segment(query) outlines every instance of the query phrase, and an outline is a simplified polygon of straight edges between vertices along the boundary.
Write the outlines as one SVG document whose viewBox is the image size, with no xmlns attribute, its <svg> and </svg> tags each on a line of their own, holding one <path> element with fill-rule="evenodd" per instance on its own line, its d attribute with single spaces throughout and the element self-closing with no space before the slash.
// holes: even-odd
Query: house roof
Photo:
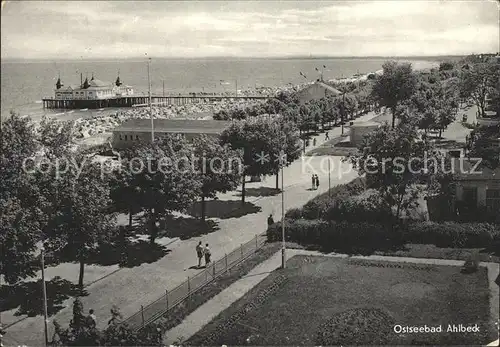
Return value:
<svg viewBox="0 0 500 347">
<path fill-rule="evenodd" d="M 307 85 L 303 89 L 299 90 L 297 94 L 299 98 L 302 102 L 313 100 L 318 100 L 325 97 L 325 94 L 329 94 L 331 95 L 338 96 L 342 94 L 342 92 L 331 86 L 325 83 L 320 81 L 316 81 L 315 83 Z"/>
<path fill-rule="evenodd" d="M 154 119 L 154 132 L 171 133 L 183 133 L 206 134 L 219 134 L 231 124 L 231 121 L 209 120 L 179 119 Z M 134 119 L 136 118 L 128 120 L 117 127 L 112 131 L 142 132 L 151 130 L 151 119 Z"/>
<path fill-rule="evenodd" d="M 459 181 L 500 181 L 500 167 L 493 169 L 486 167 L 485 165 L 477 164 L 478 159 L 470 159 L 461 157 L 463 158 L 453 158 L 452 162 L 454 170 L 456 174 L 455 179 Z"/>
</svg>

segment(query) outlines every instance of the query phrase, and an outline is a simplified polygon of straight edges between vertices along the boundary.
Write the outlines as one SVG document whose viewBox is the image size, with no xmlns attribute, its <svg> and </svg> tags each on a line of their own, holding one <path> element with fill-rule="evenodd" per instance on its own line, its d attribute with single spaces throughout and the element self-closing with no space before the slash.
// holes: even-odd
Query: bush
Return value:
<svg viewBox="0 0 500 347">
<path fill-rule="evenodd" d="M 346 184 L 339 185 L 333 188 L 328 192 L 319 195 L 306 203 L 302 208 L 290 210 L 287 212 L 286 217 L 292 219 L 298 219 L 302 218 L 307 219 L 316 219 L 323 218 L 327 212 L 328 209 L 337 202 L 347 199 L 349 197 L 359 194 L 365 190 L 364 178 L 357 178 Z"/>
<path fill-rule="evenodd" d="M 403 237 L 407 243 L 412 243 L 433 244 L 440 247 L 475 248 L 489 247 L 493 242 L 497 242 L 500 238 L 500 226 L 486 223 L 466 223 L 446 222 L 442 223 L 428 222 L 411 224 L 407 230 L 407 234 Z"/>
<path fill-rule="evenodd" d="M 360 221 L 382 223 L 388 223 L 393 219 L 393 215 L 390 209 L 384 208 L 381 203 L 376 197 L 375 194 L 367 197 L 362 197 L 356 196 L 340 201 L 336 204 L 333 204 L 329 206 L 321 217 L 326 220 L 359 222 Z"/>
<path fill-rule="evenodd" d="M 302 220 L 285 220 L 285 233 L 286 241 L 295 242 L 304 245 L 315 245 L 325 250 L 335 250 L 341 252 L 359 254 L 368 254 L 377 249 L 384 249 L 393 247 L 398 237 L 394 236 L 390 226 L 382 224 L 363 222 L 355 223 L 300 219 Z M 277 223 L 268 229 L 267 233 L 268 241 L 281 241 L 281 223 Z"/>
<path fill-rule="evenodd" d="M 480 223 L 469 223 L 463 224 L 451 222 L 443 223 L 428 222 L 394 226 L 382 223 L 366 222 L 350 222 L 344 221 L 340 222 L 320 220 L 310 220 L 304 219 L 296 220 L 286 219 L 285 224 L 285 230 L 286 240 L 304 245 L 315 245 L 325 250 L 334 250 L 346 253 L 365 253 L 398 247 L 406 243 L 421 244 L 433 244 L 439 247 L 468 248 L 489 248 L 493 244 L 498 243 L 500 239 L 500 228 L 492 224 Z M 267 230 L 268 241 L 281 241 L 281 223 L 276 223 Z"/>
</svg>

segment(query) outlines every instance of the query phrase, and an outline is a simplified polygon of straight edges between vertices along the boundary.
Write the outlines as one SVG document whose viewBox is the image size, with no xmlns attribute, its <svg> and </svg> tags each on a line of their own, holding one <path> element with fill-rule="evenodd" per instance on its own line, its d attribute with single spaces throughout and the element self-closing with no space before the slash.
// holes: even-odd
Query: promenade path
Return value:
<svg viewBox="0 0 500 347">
<path fill-rule="evenodd" d="M 198 242 L 209 243 L 212 253 L 212 258 L 216 260 L 254 238 L 258 234 L 264 232 L 267 226 L 267 218 L 271 212 L 276 220 L 281 219 L 281 194 L 268 196 L 255 196 L 247 196 L 246 201 L 254 205 L 254 210 L 260 209 L 259 212 L 247 214 L 237 218 L 213 218 L 218 224 L 219 231 L 185 240 L 160 240 L 161 243 L 169 243 L 169 253 L 154 263 L 144 264 L 131 268 L 119 268 L 115 265 L 94 272 L 94 278 L 86 278 L 89 284 L 86 288 L 89 296 L 81 297 L 85 310 L 94 309 L 99 328 L 105 328 L 109 319 L 112 305 L 117 305 L 125 318 L 139 311 L 141 305 L 146 305 L 164 295 L 165 290 L 171 290 L 201 270 L 188 268 L 198 264 L 194 249 Z M 315 196 L 328 190 L 328 165 L 326 157 L 303 157 L 284 169 L 285 201 L 285 211 L 291 208 L 299 207 Z M 10 341 L 29 346 L 43 345 L 44 335 L 43 317 L 37 316 L 21 320 L 7 328 L 8 334 L 4 336 L 5 344 Z M 357 173 L 351 169 L 349 164 L 341 162 L 341 157 L 331 157 L 331 186 L 346 183 L 357 177 Z M 64 326 L 68 324 L 72 316 L 72 298 L 62 303 L 65 307 L 49 319 L 49 337 L 53 334 L 53 321 L 56 320 Z M 275 188 L 275 176 L 266 178 L 263 182 L 247 183 L 245 188 L 257 190 Z M 218 195 L 219 201 L 233 201 L 235 206 L 240 199 L 240 191 Z M 310 190 L 312 171 L 318 174 L 320 185 L 318 190 Z M 377 115 L 369 113 L 354 121 L 359 122 L 368 121 Z M 339 127 L 329 131 L 330 139 L 339 136 L 341 131 Z M 324 133 L 316 136 L 316 146 L 320 146 L 324 141 Z M 6 326 L 8 322 L 2 315 L 2 321 Z M 57 270 L 52 269 L 51 275 L 57 275 Z M 73 283 L 78 273 L 75 267 L 74 276 Z M 75 264 L 68 264 L 63 266 L 77 266 Z M 11 313 L 10 321 L 15 321 Z M 313 149 L 310 145 L 307 150 Z"/>
<path fill-rule="evenodd" d="M 223 311 L 228 308 L 245 294 L 271 274 L 271 272 L 281 267 L 281 250 L 269 259 L 260 264 L 250 271 L 246 276 L 234 283 L 201 306 L 189 315 L 178 325 L 167 332 L 164 337 L 164 341 L 166 345 L 172 344 L 180 339 L 187 340 Z M 499 273 L 499 264 L 495 263 L 481 263 L 481 266 L 487 267 L 488 275 L 488 284 L 490 291 L 490 315 L 493 321 L 498 321 L 499 315 L 499 288 L 494 282 Z M 413 263 L 438 265 L 459 266 L 463 266 L 463 261 L 438 259 L 430 259 L 401 257 L 381 256 L 373 255 L 371 256 L 352 256 L 351 259 L 367 259 L 379 261 L 389 261 Z M 287 258 L 297 255 L 322 256 L 346 258 L 349 255 L 332 253 L 326 255 L 321 252 L 291 249 L 287 251 Z"/>
</svg>

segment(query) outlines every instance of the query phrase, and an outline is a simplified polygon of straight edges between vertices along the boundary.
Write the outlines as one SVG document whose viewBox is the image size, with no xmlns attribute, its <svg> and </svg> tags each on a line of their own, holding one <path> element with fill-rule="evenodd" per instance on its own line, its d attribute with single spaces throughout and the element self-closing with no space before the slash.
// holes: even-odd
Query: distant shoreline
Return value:
<svg viewBox="0 0 500 347">
<path fill-rule="evenodd" d="M 235 56 L 219 57 L 215 56 L 199 57 L 151 57 L 152 60 L 167 61 L 192 60 L 210 60 L 214 61 L 227 60 L 364 60 L 368 59 L 373 60 L 434 60 L 459 59 L 464 57 L 467 55 L 445 55 L 441 56 L 436 56 L 287 56 L 265 57 L 239 57 Z M 58 58 L 35 58 L 31 59 L 19 58 L 2 58 L 2 64 L 7 63 L 42 63 L 65 62 L 116 62 L 121 61 L 125 62 L 146 61 L 146 59 L 142 57 L 131 57 L 127 58 L 83 58 L 85 59 L 77 58 L 60 59 Z"/>
</svg>

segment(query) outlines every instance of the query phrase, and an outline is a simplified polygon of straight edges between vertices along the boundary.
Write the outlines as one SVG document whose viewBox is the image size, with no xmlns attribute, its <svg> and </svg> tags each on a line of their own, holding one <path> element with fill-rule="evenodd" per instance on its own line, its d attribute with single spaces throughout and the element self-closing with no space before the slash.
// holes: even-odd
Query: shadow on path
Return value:
<svg viewBox="0 0 500 347">
<path fill-rule="evenodd" d="M 165 219 L 164 230 L 160 232 L 159 237 L 165 236 L 171 238 L 177 237 L 183 240 L 207 234 L 219 230 L 217 223 L 212 220 L 201 221 L 203 220 L 195 218 L 180 217 L 176 217 L 170 216 Z"/>
<path fill-rule="evenodd" d="M 256 188 L 246 188 L 245 191 L 245 195 L 248 197 L 263 197 L 274 196 L 282 192 L 281 191 L 280 189 L 279 189 L 261 186 L 262 187 Z M 241 191 L 239 191 L 234 195 L 241 197 Z"/>
<path fill-rule="evenodd" d="M 238 218 L 249 214 L 261 212 L 261 208 L 250 202 L 245 202 L 243 205 L 240 200 L 236 201 L 232 200 L 228 201 L 214 200 L 206 201 L 206 218 L 221 218 L 219 219 Z M 201 217 L 201 202 L 196 202 L 193 206 L 190 212 L 191 215 L 195 217 Z"/>
<path fill-rule="evenodd" d="M 16 316 L 25 315 L 32 317 L 39 315 L 43 315 L 43 305 L 42 282 L 40 278 L 38 281 L 24 282 L 13 285 L 4 285 L 0 286 L 0 312 L 19 308 L 15 313 Z M 53 316 L 66 306 L 62 305 L 64 301 L 71 297 L 88 295 L 87 291 L 80 292 L 78 286 L 60 277 L 56 277 L 49 281 L 46 281 L 47 299 L 47 310 L 49 316 Z"/>
<path fill-rule="evenodd" d="M 85 264 L 93 264 L 107 266 L 118 264 L 122 267 L 134 267 L 146 263 L 153 263 L 162 258 L 171 251 L 164 246 L 156 243 L 152 244 L 148 241 L 144 240 L 140 240 L 136 241 L 130 241 L 124 246 L 118 243 L 102 245 L 95 253 L 89 256 Z"/>
</svg>

